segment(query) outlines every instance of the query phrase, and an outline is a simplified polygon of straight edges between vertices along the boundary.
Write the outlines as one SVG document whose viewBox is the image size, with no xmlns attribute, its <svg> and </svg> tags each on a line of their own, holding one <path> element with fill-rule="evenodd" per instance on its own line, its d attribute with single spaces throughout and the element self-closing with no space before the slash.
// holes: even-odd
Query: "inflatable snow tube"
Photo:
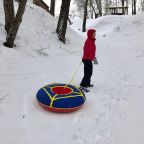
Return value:
<svg viewBox="0 0 144 144">
<path fill-rule="evenodd" d="M 53 112 L 63 113 L 72 112 L 80 108 L 84 103 L 86 99 L 85 95 L 84 94 L 79 88 L 69 84 L 70 85 L 62 84 L 58 84 L 57 83 L 53 84 L 47 85 L 43 87 L 38 91 L 36 96 L 37 100 L 40 105 L 41 106 L 46 110 Z"/>
</svg>

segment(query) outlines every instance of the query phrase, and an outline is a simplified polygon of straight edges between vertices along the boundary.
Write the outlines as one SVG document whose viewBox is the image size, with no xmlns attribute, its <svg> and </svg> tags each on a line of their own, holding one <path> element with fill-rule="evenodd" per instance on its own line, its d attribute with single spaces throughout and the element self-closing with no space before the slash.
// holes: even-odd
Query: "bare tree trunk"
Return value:
<svg viewBox="0 0 144 144">
<path fill-rule="evenodd" d="M 15 16 L 14 9 L 14 4 L 13 0 L 3 0 L 4 11 L 5 15 L 5 29 L 8 34 L 10 27 L 14 20 L 14 14 Z"/>
<path fill-rule="evenodd" d="M 99 11 L 99 15 L 102 16 L 102 7 L 101 0 L 95 0 L 95 1 L 97 5 L 97 7 Z"/>
<path fill-rule="evenodd" d="M 99 2 L 99 15 L 102 16 L 102 0 L 99 0 L 98 4 Z"/>
<path fill-rule="evenodd" d="M 67 26 L 67 24 L 69 13 L 70 4 L 71 0 L 62 0 L 62 2 L 60 14 L 58 22 L 56 31 L 58 35 L 60 42 L 61 40 L 64 44 L 65 42 L 65 38 Z"/>
<path fill-rule="evenodd" d="M 20 25 L 22 21 L 22 19 L 25 9 L 27 0 L 21 0 L 19 3 L 19 5 L 16 16 L 13 23 L 12 23 L 6 38 L 6 42 L 4 42 L 4 45 L 11 48 L 13 47 L 14 41 L 18 31 Z"/>
<path fill-rule="evenodd" d="M 91 17 L 93 20 L 94 16 L 93 18 L 94 11 L 91 5 L 92 12 L 91 10 Z"/>
<path fill-rule="evenodd" d="M 133 0 L 132 1 L 132 16 L 133 14 L 134 9 L 133 11 L 134 7 L 134 5 L 133 7 L 134 3 Z"/>
<path fill-rule="evenodd" d="M 134 16 L 136 13 L 136 0 L 134 0 Z"/>
<path fill-rule="evenodd" d="M 124 5 L 124 0 L 121 0 L 122 6 L 123 7 L 125 6 Z M 125 11 L 124 13 L 124 8 L 123 9 L 122 7 L 122 14 L 124 15 Z"/>
<path fill-rule="evenodd" d="M 108 12 L 109 0 L 106 0 L 105 8 L 105 12 L 104 15 L 107 15 Z"/>
<path fill-rule="evenodd" d="M 50 14 L 54 16 L 55 16 L 55 0 L 51 0 L 51 1 Z"/>
<path fill-rule="evenodd" d="M 136 13 L 136 0 L 132 0 L 132 15 L 135 15 Z"/>
<path fill-rule="evenodd" d="M 144 12 L 144 0 L 141 0 L 141 2 L 142 12 Z"/>
<path fill-rule="evenodd" d="M 98 18 L 98 14 L 97 14 L 93 5 L 92 3 L 92 8 L 95 15 L 95 19 Z"/>
<path fill-rule="evenodd" d="M 49 12 L 49 6 L 42 0 L 33 0 L 33 4 L 34 4 L 44 9 L 48 12 Z"/>
<path fill-rule="evenodd" d="M 72 25 L 72 21 L 71 21 L 70 17 L 68 17 L 68 21 L 70 25 Z"/>
<path fill-rule="evenodd" d="M 85 32 L 86 30 L 86 24 L 87 14 L 87 10 L 88 0 L 86 0 L 85 3 L 84 12 L 84 16 L 83 23 L 82 32 Z"/>
<path fill-rule="evenodd" d="M 93 7 L 92 3 L 93 4 L 92 0 L 90 0 L 89 5 L 90 9 L 91 19 L 93 19 L 93 11 L 94 13 L 93 8 L 92 5 Z"/>
</svg>

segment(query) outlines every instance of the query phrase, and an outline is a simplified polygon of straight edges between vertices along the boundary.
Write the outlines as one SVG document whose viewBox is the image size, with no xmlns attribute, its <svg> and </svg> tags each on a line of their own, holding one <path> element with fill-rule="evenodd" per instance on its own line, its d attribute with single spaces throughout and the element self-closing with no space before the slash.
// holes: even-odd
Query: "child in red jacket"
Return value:
<svg viewBox="0 0 144 144">
<path fill-rule="evenodd" d="M 95 39 L 96 34 L 96 30 L 92 29 L 90 29 L 89 31 L 88 29 L 87 36 L 88 37 L 87 40 L 85 42 L 83 50 L 83 54 L 82 61 L 84 64 L 84 76 L 80 84 L 81 87 L 93 87 L 93 85 L 89 82 L 91 82 L 91 78 L 93 71 L 93 66 L 92 62 L 93 60 L 95 64 L 97 64 L 96 53 L 96 47 L 95 43 L 96 37 Z"/>
</svg>

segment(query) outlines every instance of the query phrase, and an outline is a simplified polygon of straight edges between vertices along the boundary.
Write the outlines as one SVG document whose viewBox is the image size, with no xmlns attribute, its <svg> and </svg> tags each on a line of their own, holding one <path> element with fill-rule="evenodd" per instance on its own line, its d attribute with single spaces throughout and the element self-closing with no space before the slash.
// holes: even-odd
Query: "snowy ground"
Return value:
<svg viewBox="0 0 144 144">
<path fill-rule="evenodd" d="M 97 54 L 99 65 L 94 67 L 94 73 L 92 78 L 92 82 L 96 87 L 91 88 L 91 92 L 86 94 L 87 100 L 83 107 L 78 111 L 68 114 L 61 114 L 51 113 L 44 110 L 37 104 L 35 96 L 38 89 L 47 84 L 55 82 L 68 83 L 81 61 L 83 43 L 86 35 L 79 32 L 81 21 L 76 19 L 71 30 L 69 27 L 67 34 L 67 44 L 65 45 L 58 41 L 55 31 L 56 23 L 55 19 L 50 16 L 44 11 L 31 4 L 28 4 L 23 22 L 20 29 L 16 42 L 16 47 L 13 49 L 9 49 L 2 46 L 5 38 L 4 25 L 4 17 L 2 6 L 2 2 L 0 2 L 0 75 L 0 143 L 3 144 L 85 144 L 144 144 L 144 116 L 143 111 L 144 95 L 144 47 L 144 43 L 143 39 L 144 35 L 144 14 L 140 14 L 136 16 L 108 16 L 100 18 L 96 20 L 90 20 L 88 23 L 88 28 L 97 28 Z M 81 65 L 73 84 L 78 85 L 82 79 L 83 73 L 83 65 Z"/>
</svg>

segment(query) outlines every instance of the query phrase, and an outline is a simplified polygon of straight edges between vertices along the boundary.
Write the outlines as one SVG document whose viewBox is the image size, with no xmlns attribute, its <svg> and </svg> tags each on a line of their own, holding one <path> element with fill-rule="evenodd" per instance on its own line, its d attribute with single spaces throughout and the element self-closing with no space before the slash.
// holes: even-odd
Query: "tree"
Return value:
<svg viewBox="0 0 144 144">
<path fill-rule="evenodd" d="M 6 42 L 4 42 L 4 46 L 6 46 L 10 48 L 12 48 L 14 43 L 14 41 L 16 37 L 19 27 L 22 21 L 22 19 L 25 9 L 27 0 L 20 0 L 19 3 L 19 4 L 16 16 L 14 17 L 13 21 L 10 25 L 8 30 L 6 38 Z M 5 14 L 6 16 L 4 17 L 8 17 L 7 12 L 9 8 L 9 5 L 5 5 L 5 4 L 4 2 L 5 10 Z M 4 0 L 6 1 L 8 0 Z M 10 2 L 10 0 L 8 1 Z M 14 0 L 11 0 L 12 1 Z"/>
<path fill-rule="evenodd" d="M 84 12 L 84 16 L 83 23 L 82 32 L 85 32 L 86 30 L 86 24 L 87 14 L 87 10 L 88 0 L 86 0 L 85 3 Z"/>
<path fill-rule="evenodd" d="M 83 18 L 84 13 L 84 9 L 83 11 L 85 4 L 85 0 L 74 0 L 77 8 L 78 16 L 82 18 Z"/>
<path fill-rule="evenodd" d="M 51 0 L 51 1 L 50 14 L 54 16 L 55 16 L 55 0 Z"/>
<path fill-rule="evenodd" d="M 65 42 L 65 38 L 67 26 L 67 24 L 69 13 L 70 4 L 71 0 L 62 0 L 61 9 L 59 18 L 56 31 L 58 35 L 60 42 L 61 40 L 64 44 Z"/>
<path fill-rule="evenodd" d="M 87 14 L 88 19 L 89 17 L 93 18 L 93 13 L 95 15 L 95 19 L 96 17 L 97 19 L 98 15 L 102 16 L 102 0 L 90 0 L 88 1 Z M 77 7 L 78 15 L 79 17 L 83 18 L 84 12 L 84 10 L 83 10 L 85 6 L 85 0 L 74 0 Z"/>
<path fill-rule="evenodd" d="M 121 0 L 122 6 L 122 7 L 124 7 L 124 1 L 126 0 Z M 123 8 L 122 9 L 122 14 L 124 14 L 124 8 Z"/>
<path fill-rule="evenodd" d="M 143 13 L 144 11 L 144 0 L 141 0 L 141 7 Z"/>
<path fill-rule="evenodd" d="M 136 13 L 136 0 L 132 0 L 132 15 L 135 15 Z"/>
<path fill-rule="evenodd" d="M 5 15 L 5 29 L 8 34 L 10 27 L 14 20 L 14 14 L 15 16 L 14 9 L 14 4 L 13 0 L 3 0 L 3 3 Z"/>
<path fill-rule="evenodd" d="M 95 2 L 96 2 L 99 13 L 100 16 L 102 16 L 102 7 L 101 0 L 95 0 Z"/>
<path fill-rule="evenodd" d="M 49 6 L 42 0 L 33 0 L 33 3 L 38 6 L 44 9 L 48 12 L 49 12 Z"/>
</svg>

